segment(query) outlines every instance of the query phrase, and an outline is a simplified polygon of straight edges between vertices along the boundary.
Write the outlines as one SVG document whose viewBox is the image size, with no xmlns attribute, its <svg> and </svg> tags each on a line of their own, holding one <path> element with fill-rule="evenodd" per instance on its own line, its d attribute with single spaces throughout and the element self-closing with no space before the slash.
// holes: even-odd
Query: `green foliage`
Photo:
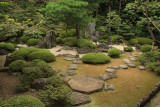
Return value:
<svg viewBox="0 0 160 107">
<path fill-rule="evenodd" d="M 98 40 L 98 42 L 103 43 L 107 43 L 107 40 Z"/>
<path fill-rule="evenodd" d="M 129 47 L 124 47 L 124 51 L 128 52 L 132 52 L 133 50 L 133 48 L 128 46 Z"/>
<path fill-rule="evenodd" d="M 57 43 L 61 43 L 62 42 L 62 38 L 61 37 L 57 37 L 56 40 Z"/>
<path fill-rule="evenodd" d="M 21 36 L 19 39 L 19 41 L 23 43 L 27 43 L 27 41 L 31 38 L 28 36 Z"/>
<path fill-rule="evenodd" d="M 39 39 L 30 39 L 27 41 L 27 45 L 32 46 L 34 46 L 38 44 L 41 40 Z"/>
<path fill-rule="evenodd" d="M 92 44 L 89 40 L 85 39 L 79 39 L 77 43 L 77 46 L 81 48 L 86 47 L 90 47 L 88 48 L 95 49 L 96 47 L 96 45 Z"/>
<path fill-rule="evenodd" d="M 50 52 L 50 51 L 46 49 L 42 49 L 40 50 L 39 50 L 35 52 L 33 52 L 28 55 L 28 59 L 31 60 L 39 59 L 43 60 L 47 62 L 52 62 L 56 60 L 56 59 L 55 55 Z"/>
<path fill-rule="evenodd" d="M 111 60 L 112 59 L 108 56 L 102 53 L 89 53 L 85 54 L 82 58 L 82 61 L 85 63 L 98 64 L 102 64 L 109 63 Z"/>
<path fill-rule="evenodd" d="M 115 58 L 120 57 L 121 51 L 119 49 L 113 48 L 109 50 L 108 53 L 109 56 Z"/>
<path fill-rule="evenodd" d="M 11 98 L 10 98 L 4 101 L 0 104 L 1 107 L 45 107 L 45 106 L 39 99 L 29 96 L 16 96 Z"/>
<path fill-rule="evenodd" d="M 0 49 L 7 49 L 5 50 L 13 51 L 15 49 L 15 45 L 11 43 L 9 43 L 1 42 L 0 45 Z"/>
<path fill-rule="evenodd" d="M 63 38 L 62 41 L 63 45 L 66 41 L 66 38 Z"/>
<path fill-rule="evenodd" d="M 139 44 L 144 45 L 146 44 L 151 45 L 153 41 L 151 39 L 147 38 L 138 37 L 140 38 L 135 38 L 137 39 Z"/>
<path fill-rule="evenodd" d="M 141 49 L 139 49 L 143 52 L 148 52 L 152 50 L 152 45 L 145 45 L 141 46 Z"/>
<path fill-rule="evenodd" d="M 77 39 L 74 37 L 70 37 L 66 38 L 66 40 L 64 44 L 71 47 L 77 46 Z"/>
<path fill-rule="evenodd" d="M 94 49 L 98 47 L 94 44 L 90 44 L 89 48 L 90 47 L 92 49 Z"/>
<path fill-rule="evenodd" d="M 135 45 L 139 43 L 137 39 L 130 39 L 129 42 L 130 45 Z"/>
<path fill-rule="evenodd" d="M 123 42 L 123 37 L 119 35 L 113 35 L 112 37 L 112 41 L 115 42 Z"/>
<path fill-rule="evenodd" d="M 46 84 L 48 85 L 52 85 L 53 87 L 57 87 L 62 85 L 64 83 L 61 78 L 60 76 L 51 76 L 53 77 L 49 77 Z"/>
<path fill-rule="evenodd" d="M 45 104 L 47 106 L 51 106 L 49 107 L 54 106 L 61 106 L 65 105 L 70 102 L 70 96 L 72 92 L 72 91 L 67 85 L 63 85 L 56 87 L 55 87 L 51 85 L 46 85 L 45 90 L 40 90 L 38 93 L 38 94 L 40 98 Z"/>
<path fill-rule="evenodd" d="M 9 69 L 13 72 L 21 72 L 23 67 L 25 66 L 26 62 L 27 61 L 21 60 L 17 60 L 13 62 L 9 65 Z"/>
</svg>

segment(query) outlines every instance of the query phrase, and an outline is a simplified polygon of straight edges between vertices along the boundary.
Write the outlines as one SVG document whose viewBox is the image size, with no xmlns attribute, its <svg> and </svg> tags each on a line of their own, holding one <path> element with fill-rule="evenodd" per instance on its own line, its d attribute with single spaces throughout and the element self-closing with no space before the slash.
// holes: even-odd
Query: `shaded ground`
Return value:
<svg viewBox="0 0 160 107">
<path fill-rule="evenodd" d="M 4 67 L 5 62 L 6 58 L 6 55 L 0 55 L 0 67 Z"/>
<path fill-rule="evenodd" d="M 147 105 L 144 107 L 154 107 L 160 105 L 160 91 Z"/>
</svg>

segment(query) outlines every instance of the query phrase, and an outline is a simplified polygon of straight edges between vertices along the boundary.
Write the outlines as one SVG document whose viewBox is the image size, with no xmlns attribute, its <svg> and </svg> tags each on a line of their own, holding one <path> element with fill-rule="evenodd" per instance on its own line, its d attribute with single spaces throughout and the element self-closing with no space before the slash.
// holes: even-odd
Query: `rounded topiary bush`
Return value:
<svg viewBox="0 0 160 107">
<path fill-rule="evenodd" d="M 18 72 L 22 71 L 22 70 L 26 63 L 26 61 L 22 60 L 15 60 L 17 61 L 14 61 L 9 65 L 9 69 L 14 72 Z"/>
<path fill-rule="evenodd" d="M 128 52 L 132 52 L 133 50 L 133 48 L 131 47 L 124 47 L 124 51 Z"/>
<path fill-rule="evenodd" d="M 100 64 L 109 63 L 111 60 L 112 59 L 108 56 L 102 53 L 89 53 L 85 54 L 82 58 L 82 61 L 85 63 L 96 64 Z"/>
<path fill-rule="evenodd" d="M 147 52 L 151 51 L 152 47 L 151 45 L 145 45 L 140 47 L 142 48 L 140 50 L 143 52 Z"/>
<path fill-rule="evenodd" d="M 130 45 L 135 45 L 139 43 L 137 39 L 130 39 L 129 42 Z"/>
<path fill-rule="evenodd" d="M 20 42 L 26 43 L 30 38 L 29 36 L 21 36 L 19 39 Z"/>
<path fill-rule="evenodd" d="M 112 37 L 112 41 L 115 42 L 122 42 L 123 41 L 123 37 L 119 35 L 113 35 Z"/>
<path fill-rule="evenodd" d="M 4 101 L 0 104 L 1 107 L 45 107 L 45 106 L 39 99 L 29 96 L 15 96 L 17 97 L 10 98 Z"/>
<path fill-rule="evenodd" d="M 139 38 L 135 38 L 138 40 L 139 44 L 144 45 L 146 44 L 151 45 L 153 41 L 152 40 L 152 39 L 140 37 Z"/>
<path fill-rule="evenodd" d="M 0 49 L 5 49 L 11 51 L 13 51 L 15 49 L 15 45 L 13 43 L 9 43 L 1 42 L 0 45 Z"/>
<path fill-rule="evenodd" d="M 57 37 L 56 40 L 57 43 L 61 43 L 62 42 L 62 38 L 61 37 Z"/>
<path fill-rule="evenodd" d="M 64 44 L 71 47 L 77 46 L 77 39 L 74 37 L 70 37 L 66 38 L 66 39 Z"/>
<path fill-rule="evenodd" d="M 120 57 L 121 51 L 119 49 L 113 48 L 109 50 L 108 53 L 109 56 L 115 58 Z"/>
<path fill-rule="evenodd" d="M 49 50 L 45 49 L 41 49 L 41 50 L 34 52 L 33 52 L 28 55 L 28 59 L 31 60 L 40 59 L 47 62 L 52 62 L 56 60 L 56 59 L 55 55 L 50 52 Z"/>
<path fill-rule="evenodd" d="M 27 45 L 32 46 L 34 46 L 38 44 L 41 40 L 39 39 L 30 39 L 27 41 Z"/>
</svg>

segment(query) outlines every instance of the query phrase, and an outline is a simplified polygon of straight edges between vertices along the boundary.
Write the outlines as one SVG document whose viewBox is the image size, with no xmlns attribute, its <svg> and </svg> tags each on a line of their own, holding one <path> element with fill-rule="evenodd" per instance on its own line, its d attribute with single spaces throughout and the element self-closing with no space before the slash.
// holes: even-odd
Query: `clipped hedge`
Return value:
<svg viewBox="0 0 160 107">
<path fill-rule="evenodd" d="M 113 35 L 112 37 L 112 41 L 115 42 L 122 42 L 123 40 L 123 36 L 117 35 Z"/>
<path fill-rule="evenodd" d="M 90 47 L 88 48 L 95 49 L 96 47 L 96 45 L 91 43 L 89 40 L 85 39 L 79 39 L 77 43 L 77 46 L 81 48 L 86 47 Z"/>
<path fill-rule="evenodd" d="M 137 39 L 130 39 L 129 42 L 130 45 L 135 45 L 139 43 Z"/>
<path fill-rule="evenodd" d="M 28 36 L 21 36 L 19 39 L 20 42 L 27 43 L 27 41 L 31 38 Z"/>
<path fill-rule="evenodd" d="M 1 42 L 0 45 L 0 49 L 5 49 L 10 51 L 14 51 L 15 49 L 15 45 L 13 43 L 9 43 Z"/>
<path fill-rule="evenodd" d="M 27 41 L 27 45 L 32 46 L 34 46 L 38 44 L 41 40 L 39 39 L 30 39 Z"/>
<path fill-rule="evenodd" d="M 111 60 L 112 59 L 108 56 L 102 53 L 89 53 L 85 54 L 82 58 L 82 60 L 84 63 L 95 64 L 102 64 L 109 63 Z"/>
<path fill-rule="evenodd" d="M 146 44 L 151 45 L 153 41 L 152 40 L 152 39 L 140 37 L 139 38 L 135 38 L 137 39 L 139 44 L 144 45 Z"/>
<path fill-rule="evenodd" d="M 14 72 L 21 72 L 26 63 L 26 61 L 22 60 L 17 60 L 13 62 L 9 65 L 9 69 Z"/>
<path fill-rule="evenodd" d="M 15 96 L 17 97 L 10 98 L 6 100 L 1 103 L 0 102 L 0 107 L 45 107 L 45 106 L 39 99 L 29 96 Z"/>
<path fill-rule="evenodd" d="M 77 45 L 77 39 L 74 37 L 70 37 L 66 38 L 66 39 L 64 44 L 71 47 L 76 47 Z"/>
<path fill-rule="evenodd" d="M 39 50 L 35 52 L 33 52 L 28 55 L 28 59 L 31 60 L 40 59 L 47 62 L 52 62 L 56 60 L 56 59 L 55 55 L 50 52 L 50 51 L 46 49 L 43 49 Z"/>
<path fill-rule="evenodd" d="M 143 52 L 147 52 L 151 51 L 152 47 L 152 45 L 145 45 L 141 46 L 140 50 Z"/>
<path fill-rule="evenodd" d="M 57 37 L 56 39 L 56 43 L 62 43 L 62 38 L 61 37 Z"/>
<path fill-rule="evenodd" d="M 124 47 L 124 51 L 128 52 L 132 52 L 133 50 L 133 48 L 128 46 L 129 47 Z"/>
<path fill-rule="evenodd" d="M 109 56 L 115 58 L 120 57 L 121 51 L 119 49 L 113 48 L 109 50 L 108 53 Z"/>
</svg>

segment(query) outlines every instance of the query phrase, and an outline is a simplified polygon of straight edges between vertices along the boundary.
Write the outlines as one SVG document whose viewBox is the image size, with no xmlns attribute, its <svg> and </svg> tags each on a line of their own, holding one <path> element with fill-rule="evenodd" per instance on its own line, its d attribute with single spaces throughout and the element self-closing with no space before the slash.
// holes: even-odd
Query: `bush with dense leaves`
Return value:
<svg viewBox="0 0 160 107">
<path fill-rule="evenodd" d="M 139 43 L 137 39 L 130 39 L 129 42 L 130 45 L 135 45 Z"/>
<path fill-rule="evenodd" d="M 113 35 L 112 37 L 112 41 L 115 42 L 123 42 L 123 37 L 119 35 Z"/>
<path fill-rule="evenodd" d="M 26 61 L 22 60 L 15 60 L 17 61 L 13 61 L 9 66 L 9 69 L 14 72 L 21 72 L 26 63 Z"/>
<path fill-rule="evenodd" d="M 7 49 L 5 50 L 13 51 L 15 49 L 15 45 L 11 43 L 9 43 L 1 42 L 0 45 L 0 49 Z"/>
<path fill-rule="evenodd" d="M 140 50 L 143 52 L 148 52 L 152 50 L 152 46 L 150 45 L 145 45 L 141 46 Z"/>
<path fill-rule="evenodd" d="M 56 76 L 49 77 L 46 83 L 48 85 L 52 85 L 53 87 L 57 87 L 62 85 L 64 83 L 60 76 L 54 75 Z"/>
<path fill-rule="evenodd" d="M 23 43 L 27 43 L 27 41 L 31 38 L 28 36 L 21 36 L 19 39 L 19 41 Z"/>
<path fill-rule="evenodd" d="M 82 60 L 84 63 L 95 64 L 102 64 L 109 63 L 111 60 L 112 59 L 108 56 L 102 53 L 89 53 L 85 54 L 82 58 Z"/>
<path fill-rule="evenodd" d="M 77 46 L 77 39 L 74 37 L 67 37 L 64 44 L 68 46 L 73 47 Z"/>
<path fill-rule="evenodd" d="M 34 52 L 33 52 L 28 55 L 28 59 L 31 60 L 39 59 L 43 60 L 47 62 L 52 62 L 56 60 L 56 59 L 55 55 L 50 52 L 49 50 L 45 49 L 41 49 L 41 50 Z"/>
<path fill-rule="evenodd" d="M 151 45 L 153 41 L 151 40 L 153 39 L 139 37 L 140 38 L 135 38 L 137 39 L 139 44 L 144 45 L 146 44 Z"/>
<path fill-rule="evenodd" d="M 61 37 L 57 37 L 56 39 L 56 43 L 62 43 L 62 38 Z"/>
<path fill-rule="evenodd" d="M 38 44 L 41 40 L 39 39 L 30 39 L 27 41 L 27 45 L 32 46 L 34 46 Z"/>
<path fill-rule="evenodd" d="M 109 56 L 115 58 L 120 57 L 121 51 L 119 49 L 113 48 L 109 50 L 108 53 Z"/>
<path fill-rule="evenodd" d="M 95 49 L 96 47 L 96 45 L 92 44 L 89 40 L 85 39 L 79 39 L 77 43 L 77 46 L 81 48 L 86 47 L 90 47 L 88 48 Z"/>
<path fill-rule="evenodd" d="M 15 96 L 15 97 L 7 99 L 8 100 L 3 101 L 0 105 L 0 107 L 45 107 L 45 106 L 39 99 L 29 96 Z"/>
<path fill-rule="evenodd" d="M 133 48 L 131 47 L 124 47 L 124 51 L 128 52 L 132 52 L 133 50 Z"/>
</svg>

